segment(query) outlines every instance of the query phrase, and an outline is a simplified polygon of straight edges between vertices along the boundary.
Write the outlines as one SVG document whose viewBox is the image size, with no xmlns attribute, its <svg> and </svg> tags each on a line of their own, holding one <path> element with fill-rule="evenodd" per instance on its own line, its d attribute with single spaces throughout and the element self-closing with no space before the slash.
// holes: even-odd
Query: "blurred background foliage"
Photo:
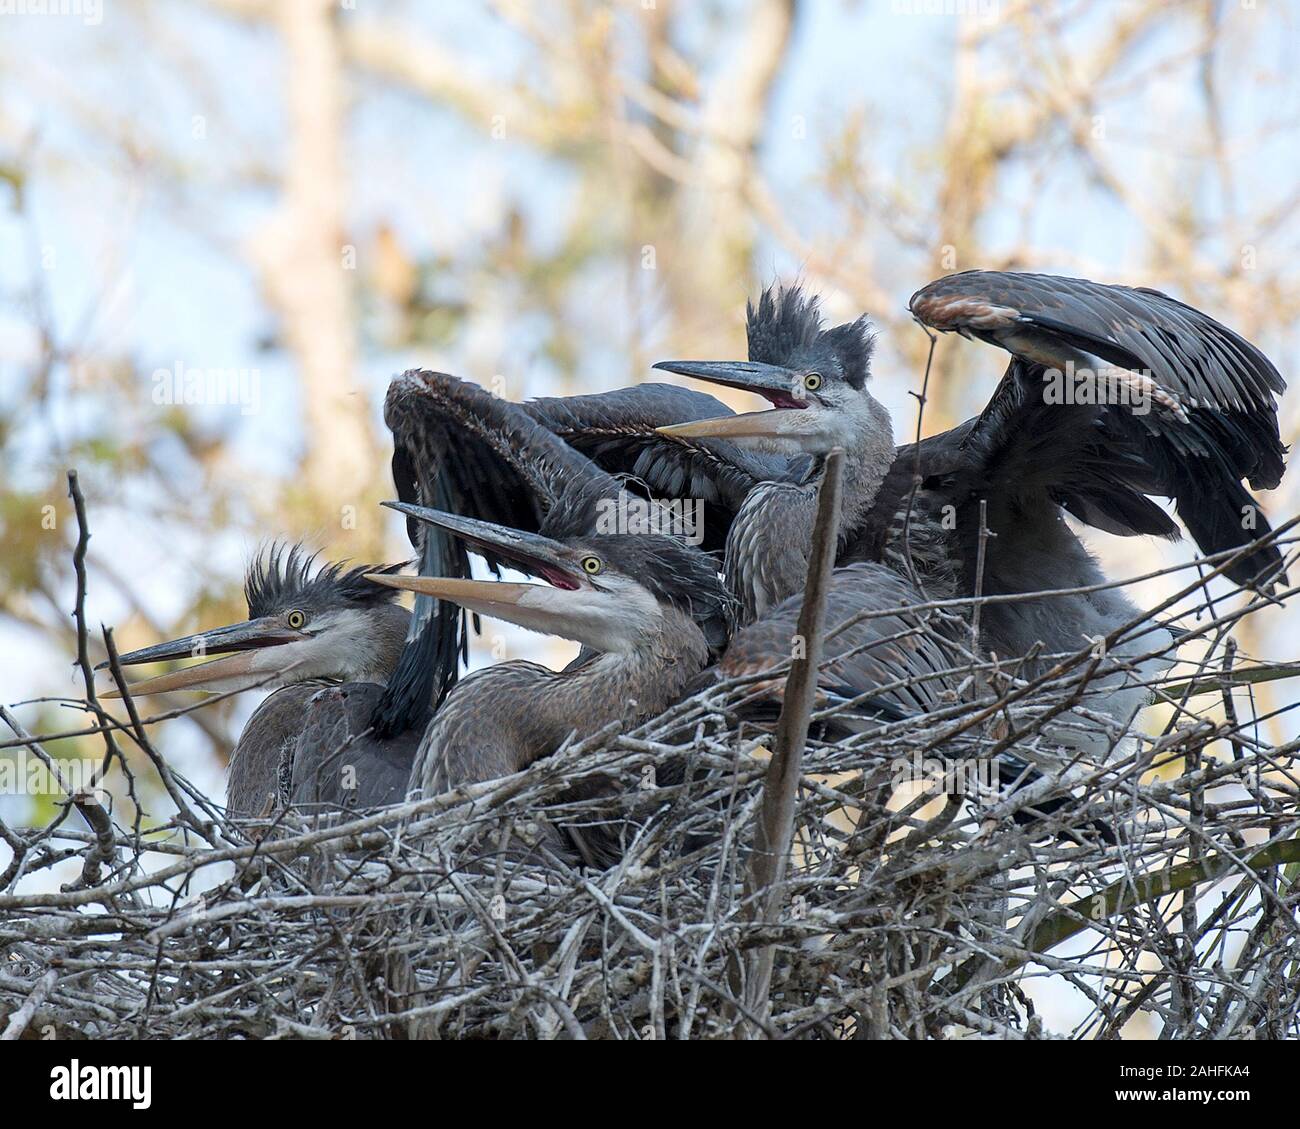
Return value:
<svg viewBox="0 0 1300 1129">
<path fill-rule="evenodd" d="M 1121 3 L 892 0 L 465 0 L 454 4 L 313 0 L 108 0 L 75 16 L 0 16 L 0 693 L 36 731 L 76 728 L 75 700 L 71 513 L 64 470 L 78 467 L 91 513 L 90 622 L 114 625 L 121 650 L 242 617 L 241 568 L 259 543 L 299 537 L 333 557 L 399 560 L 408 553 L 400 524 L 374 503 L 392 493 L 380 407 L 389 376 L 411 365 L 454 371 L 512 398 L 603 389 L 647 379 L 656 358 L 741 354 L 744 298 L 775 277 L 803 277 L 840 320 L 867 310 L 881 329 L 874 375 L 901 440 L 912 435 L 927 340 L 905 315 L 908 295 L 933 276 L 968 267 L 1040 269 L 1166 289 L 1241 329 L 1290 374 L 1297 354 L 1300 113 L 1300 7 L 1281 0 L 1125 0 Z M 923 430 L 938 431 L 979 409 L 1003 366 L 985 346 L 940 342 Z M 219 795 L 222 759 L 253 702 L 209 708 L 159 731 L 164 751 Z M 243 374 L 243 399 L 169 403 L 159 373 Z M 1095 539 L 1110 569 L 1135 573 L 1188 555 L 1184 547 Z M 1294 658 L 1295 613 L 1277 608 L 1258 618 L 1243 651 Z M 1278 518 L 1297 512 L 1297 476 L 1265 502 Z M 1300 395 L 1283 404 L 1284 435 L 1300 431 Z M 544 647 L 505 635 L 507 654 Z M 60 745 L 99 757 L 100 744 Z"/>
</svg>

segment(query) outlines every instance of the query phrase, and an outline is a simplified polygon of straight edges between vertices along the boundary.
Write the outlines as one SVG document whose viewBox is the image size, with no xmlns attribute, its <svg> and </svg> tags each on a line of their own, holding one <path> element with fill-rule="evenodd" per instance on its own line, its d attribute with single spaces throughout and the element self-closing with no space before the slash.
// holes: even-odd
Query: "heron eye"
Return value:
<svg viewBox="0 0 1300 1129">
<path fill-rule="evenodd" d="M 593 555 L 582 558 L 581 565 L 585 572 L 590 575 L 595 575 L 601 572 L 603 568 L 603 563 L 600 558 Z"/>
<path fill-rule="evenodd" d="M 298 610 L 294 610 L 289 612 L 286 618 L 289 627 L 293 629 L 300 629 L 306 624 L 306 617 L 304 613 Z"/>
<path fill-rule="evenodd" d="M 818 373 L 809 373 L 804 376 L 803 381 L 804 388 L 808 391 L 815 391 L 819 389 L 823 382 L 823 377 Z"/>
</svg>

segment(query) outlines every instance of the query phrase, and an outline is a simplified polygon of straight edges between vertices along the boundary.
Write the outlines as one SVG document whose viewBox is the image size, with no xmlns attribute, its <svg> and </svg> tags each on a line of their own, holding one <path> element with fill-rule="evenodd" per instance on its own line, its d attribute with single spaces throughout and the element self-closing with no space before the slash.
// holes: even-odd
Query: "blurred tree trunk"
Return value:
<svg viewBox="0 0 1300 1129">
<path fill-rule="evenodd" d="M 356 313 L 348 270 L 355 268 L 355 251 L 347 248 L 344 234 L 343 87 L 342 60 L 333 0 L 285 0 L 276 10 L 286 53 L 285 89 L 290 135 L 280 208 L 251 244 L 268 299 L 281 318 L 283 336 L 299 367 L 305 442 L 295 500 L 303 524 L 334 539 L 343 533 L 351 555 L 376 559 L 382 546 L 372 495 L 383 464 L 367 401 L 359 393 L 353 378 L 357 361 Z"/>
<path fill-rule="evenodd" d="M 678 245 L 691 261 L 677 264 L 668 276 L 678 317 L 676 338 L 680 348 L 717 349 L 718 327 L 734 317 L 750 287 L 756 230 L 748 196 L 773 90 L 788 54 L 796 11 L 796 0 L 760 0 L 745 16 L 728 61 L 708 89 L 702 106 L 700 134 L 690 158 L 699 185 L 682 193 L 682 237 Z"/>
</svg>

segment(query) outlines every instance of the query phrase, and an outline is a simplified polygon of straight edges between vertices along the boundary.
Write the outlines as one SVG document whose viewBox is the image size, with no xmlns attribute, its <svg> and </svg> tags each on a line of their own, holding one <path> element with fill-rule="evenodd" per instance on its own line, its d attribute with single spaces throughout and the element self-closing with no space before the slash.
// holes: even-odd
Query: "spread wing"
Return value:
<svg viewBox="0 0 1300 1129">
<path fill-rule="evenodd" d="M 985 469 L 1026 495 L 1039 490 L 1086 522 L 1114 533 L 1175 534 L 1167 516 L 1145 495 L 1167 496 L 1204 552 L 1215 553 L 1245 546 L 1270 529 L 1242 480 L 1258 488 L 1276 487 L 1286 466 L 1273 397 L 1286 387 L 1276 369 L 1256 347 L 1212 318 L 1157 291 L 1045 275 L 971 271 L 934 281 L 914 295 L 909 306 L 917 319 L 934 328 L 986 340 L 1016 356 L 984 413 L 963 428 L 958 443 L 971 466 Z M 1271 546 L 1243 558 L 1228 573 L 1237 583 L 1267 585 L 1280 574 L 1281 555 Z"/>
<path fill-rule="evenodd" d="M 909 306 L 916 317 L 936 329 L 980 337 L 1034 362 L 1062 365 L 1082 352 L 1130 370 L 1144 372 L 1185 407 L 1241 413 L 1261 413 L 1276 425 L 1273 395 L 1285 391 L 1285 381 L 1262 352 L 1235 332 L 1200 311 L 1155 290 L 1097 283 L 1088 280 L 1030 273 L 967 271 L 932 282 L 914 295 Z M 1282 467 L 1260 465 L 1261 475 L 1274 471 L 1273 480 L 1254 483 L 1260 486 L 1276 485 Z M 1261 465 L 1269 452 L 1261 451 Z"/>
</svg>

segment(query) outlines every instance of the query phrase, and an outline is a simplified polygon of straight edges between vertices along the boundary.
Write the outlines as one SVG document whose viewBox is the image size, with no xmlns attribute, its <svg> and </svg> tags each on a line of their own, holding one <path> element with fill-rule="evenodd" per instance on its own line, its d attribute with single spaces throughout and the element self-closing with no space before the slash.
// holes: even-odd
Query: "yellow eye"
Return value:
<svg viewBox="0 0 1300 1129">
<path fill-rule="evenodd" d="M 593 555 L 582 558 L 581 565 L 585 572 L 590 575 L 595 575 L 601 572 L 603 568 L 603 564 L 600 558 Z"/>
<path fill-rule="evenodd" d="M 286 618 L 289 627 L 293 629 L 300 629 L 306 624 L 306 617 L 304 613 L 298 610 L 294 610 L 289 612 Z"/>
<path fill-rule="evenodd" d="M 815 391 L 821 387 L 823 379 L 820 373 L 809 373 L 804 376 L 803 381 L 804 388 L 809 391 Z"/>
</svg>

